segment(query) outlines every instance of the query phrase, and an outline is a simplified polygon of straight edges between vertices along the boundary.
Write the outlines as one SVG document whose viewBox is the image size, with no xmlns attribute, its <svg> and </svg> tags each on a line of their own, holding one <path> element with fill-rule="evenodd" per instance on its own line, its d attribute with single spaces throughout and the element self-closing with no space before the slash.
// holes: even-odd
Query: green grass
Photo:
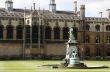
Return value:
<svg viewBox="0 0 110 72">
<path fill-rule="evenodd" d="M 33 60 L 35 61 L 0 61 L 0 72 L 110 72 L 110 68 L 98 69 L 65 69 L 61 68 L 57 69 L 54 69 L 50 67 L 44 67 L 41 65 L 52 64 L 59 64 L 62 62 L 60 61 L 41 61 L 35 60 L 37 61 Z M 95 66 L 100 65 L 105 65 L 109 67 L 110 67 L 110 61 L 83 61 L 84 64 L 85 62 L 85 64 L 94 66 L 97 65 Z"/>
</svg>

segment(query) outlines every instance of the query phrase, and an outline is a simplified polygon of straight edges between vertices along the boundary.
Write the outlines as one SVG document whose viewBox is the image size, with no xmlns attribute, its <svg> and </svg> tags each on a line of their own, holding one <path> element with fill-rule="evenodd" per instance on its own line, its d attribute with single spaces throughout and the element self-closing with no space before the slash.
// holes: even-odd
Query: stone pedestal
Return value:
<svg viewBox="0 0 110 72">
<path fill-rule="evenodd" d="M 77 46 L 76 47 L 77 43 L 76 41 L 68 41 L 67 46 L 68 44 L 69 49 L 71 49 L 69 52 L 69 60 L 68 58 L 69 62 L 67 66 L 67 67 L 72 68 L 74 68 L 85 67 L 87 66 L 82 63 L 80 63 L 80 60 L 79 60 Z"/>
</svg>

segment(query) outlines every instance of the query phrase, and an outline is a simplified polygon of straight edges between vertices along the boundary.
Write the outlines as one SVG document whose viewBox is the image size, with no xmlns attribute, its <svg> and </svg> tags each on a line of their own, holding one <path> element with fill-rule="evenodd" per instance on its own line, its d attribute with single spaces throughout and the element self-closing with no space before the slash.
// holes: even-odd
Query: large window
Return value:
<svg viewBox="0 0 110 72">
<path fill-rule="evenodd" d="M 52 30 L 50 26 L 46 26 L 45 29 L 45 38 L 47 39 L 51 39 L 51 30 Z"/>
<path fill-rule="evenodd" d="M 37 25 L 33 25 L 32 28 L 32 42 L 34 43 L 38 43 L 38 26 Z"/>
<path fill-rule="evenodd" d="M 44 39 L 44 26 L 42 25 L 41 26 L 35 25 L 32 26 L 32 41 L 33 43 L 38 43 L 38 40 L 40 43 L 43 43 L 43 39 Z M 39 33 L 40 32 L 40 33 Z M 39 40 L 40 40 L 40 41 Z"/>
<path fill-rule="evenodd" d="M 95 27 L 96 31 L 100 31 L 100 25 L 96 25 Z"/>
<path fill-rule="evenodd" d="M 16 38 L 18 39 L 22 39 L 23 37 L 23 26 L 20 25 L 16 27 Z"/>
<path fill-rule="evenodd" d="M 60 39 L 60 28 L 59 27 L 55 27 L 54 30 L 54 39 Z"/>
<path fill-rule="evenodd" d="M 107 42 L 109 45 L 110 41 L 110 36 L 107 36 Z"/>
<path fill-rule="evenodd" d="M 90 30 L 90 27 L 87 23 L 85 30 L 88 31 Z"/>
<path fill-rule="evenodd" d="M 86 56 L 90 56 L 90 49 L 91 48 L 87 47 L 85 49 L 85 54 Z"/>
<path fill-rule="evenodd" d="M 88 24 L 84 24 L 86 25 L 83 25 L 83 30 L 88 31 L 90 30 L 90 26 Z"/>
<path fill-rule="evenodd" d="M 1 21 L 1 17 L 0 20 L 0 26 L 2 24 Z"/>
<path fill-rule="evenodd" d="M 73 27 L 73 31 L 75 39 L 77 40 L 77 38 L 78 28 L 77 27 Z"/>
<path fill-rule="evenodd" d="M 28 25 L 24 26 L 27 27 L 25 29 L 25 33 L 26 43 L 30 43 L 30 26 Z"/>
<path fill-rule="evenodd" d="M 44 37 L 44 26 L 42 24 L 40 27 L 40 42 L 43 43 Z"/>
<path fill-rule="evenodd" d="M 107 49 L 106 47 L 106 52 L 107 56 L 110 56 L 110 47 L 108 47 Z"/>
<path fill-rule="evenodd" d="M 86 35 L 85 38 L 85 43 L 89 43 L 90 39 L 89 35 Z"/>
<path fill-rule="evenodd" d="M 4 28 L 1 24 L 0 26 L 0 39 L 3 39 L 3 30 Z"/>
<path fill-rule="evenodd" d="M 7 33 L 7 39 L 13 39 L 13 26 L 12 25 L 8 25 L 7 27 L 6 25 Z"/>
<path fill-rule="evenodd" d="M 96 47 L 96 56 L 101 56 L 101 51 L 100 47 Z"/>
<path fill-rule="evenodd" d="M 64 27 L 63 30 L 63 39 L 68 39 L 69 37 L 69 33 L 68 35 L 69 29 L 68 27 Z"/>
<path fill-rule="evenodd" d="M 106 27 L 106 31 L 110 31 L 110 25 L 107 25 Z"/>
<path fill-rule="evenodd" d="M 96 43 L 100 43 L 100 36 L 96 36 Z"/>
</svg>

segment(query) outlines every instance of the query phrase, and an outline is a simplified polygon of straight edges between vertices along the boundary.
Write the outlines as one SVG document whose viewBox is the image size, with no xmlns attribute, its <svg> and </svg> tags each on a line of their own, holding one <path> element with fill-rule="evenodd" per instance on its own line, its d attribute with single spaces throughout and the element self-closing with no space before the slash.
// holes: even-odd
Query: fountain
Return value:
<svg viewBox="0 0 110 72">
<path fill-rule="evenodd" d="M 62 67 L 73 68 L 84 68 L 88 66 L 84 65 L 84 63 L 80 63 L 80 61 L 78 55 L 77 45 L 77 41 L 73 32 L 73 28 L 70 28 L 69 33 L 69 39 L 67 43 L 65 44 L 67 44 L 66 57 L 64 60 L 64 63 L 61 64 Z"/>
<path fill-rule="evenodd" d="M 104 68 L 109 68 L 106 66 L 88 66 L 83 63 L 80 63 L 80 61 L 78 56 L 78 52 L 77 48 L 78 50 L 77 45 L 77 40 L 75 36 L 75 34 L 72 27 L 71 29 L 70 27 L 69 34 L 69 39 L 67 43 L 65 44 L 67 44 L 66 55 L 65 59 L 64 59 L 63 63 L 62 63 L 58 65 L 57 64 L 51 65 L 42 65 L 45 66 L 52 66 L 54 68 L 66 68 L 79 69 L 91 69 Z"/>
</svg>

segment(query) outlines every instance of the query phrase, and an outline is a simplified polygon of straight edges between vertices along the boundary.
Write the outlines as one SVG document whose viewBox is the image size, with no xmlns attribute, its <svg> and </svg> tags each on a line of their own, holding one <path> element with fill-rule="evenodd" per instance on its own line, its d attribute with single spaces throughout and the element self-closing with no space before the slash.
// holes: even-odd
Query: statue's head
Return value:
<svg viewBox="0 0 110 72">
<path fill-rule="evenodd" d="M 73 28 L 70 27 L 70 31 L 73 31 Z"/>
</svg>

